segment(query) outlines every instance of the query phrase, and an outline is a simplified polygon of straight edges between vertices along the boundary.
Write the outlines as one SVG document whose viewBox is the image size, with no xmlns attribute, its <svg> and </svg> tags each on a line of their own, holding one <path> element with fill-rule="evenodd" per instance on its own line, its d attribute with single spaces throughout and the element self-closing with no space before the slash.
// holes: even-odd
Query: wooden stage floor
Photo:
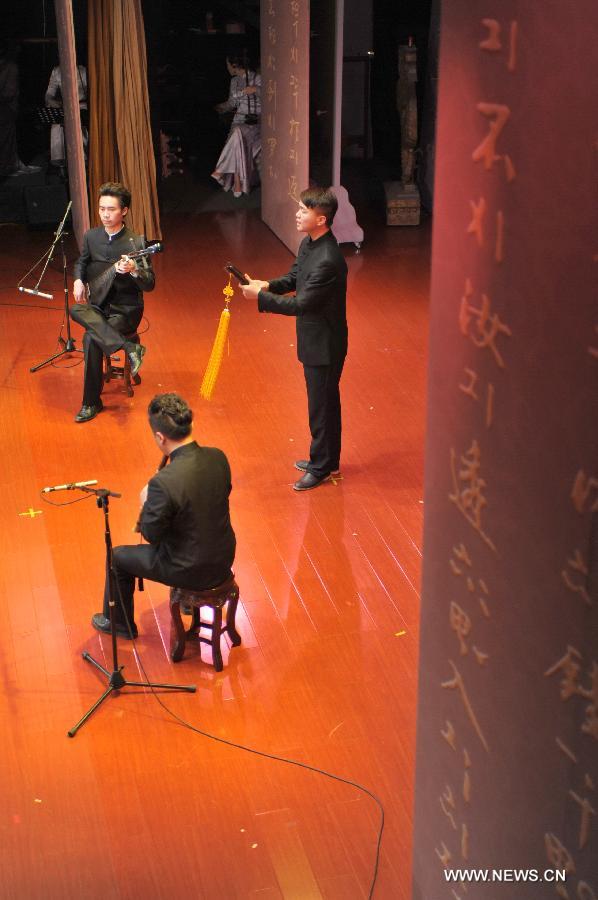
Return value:
<svg viewBox="0 0 598 900">
<path fill-rule="evenodd" d="M 142 383 L 130 401 L 114 381 L 104 391 L 105 411 L 89 424 L 73 424 L 81 402 L 82 364 L 73 356 L 30 375 L 29 368 L 53 353 L 62 318 L 61 273 L 52 268 L 43 286 L 55 292 L 54 302 L 17 294 L 15 283 L 44 250 L 52 234 L 28 232 L 23 226 L 3 225 L 0 264 L 2 422 L 0 634 L 1 706 L 3 741 L 0 895 L 14 900 L 238 898 L 257 900 L 357 900 L 368 896 L 380 817 L 373 800 L 352 786 L 226 745 L 185 729 L 145 690 L 111 696 L 72 740 L 66 733 L 106 687 L 102 675 L 80 657 L 86 650 L 111 668 L 110 640 L 91 629 L 90 616 L 101 608 L 104 552 L 103 518 L 93 499 L 53 508 L 40 498 L 41 487 L 91 478 L 123 496 L 110 506 L 114 543 L 134 543 L 139 491 L 160 460 L 146 423 L 146 404 L 155 393 L 176 390 L 194 405 L 197 441 L 224 449 L 233 472 L 232 519 L 239 543 L 235 571 L 241 590 L 238 625 L 244 643 L 225 656 L 225 670 L 218 675 L 195 645 L 178 665 L 170 663 L 167 588 L 150 582 L 136 600 L 137 644 L 119 640 L 119 660 L 128 678 L 142 680 L 141 662 L 151 680 L 198 684 L 196 695 L 159 694 L 172 711 L 204 732 L 272 754 L 288 757 L 357 782 L 380 797 L 386 818 L 375 898 L 409 898 L 421 544 L 424 399 L 430 229 L 388 229 L 372 222 L 360 255 L 348 244 L 350 349 L 341 385 L 344 417 L 342 478 L 303 495 L 293 492 L 294 460 L 307 455 L 308 427 L 302 370 L 296 359 L 294 320 L 261 314 L 237 291 L 233 300 L 230 345 L 212 403 L 199 399 L 199 387 L 223 304 L 224 263 L 229 260 L 264 279 L 287 271 L 293 258 L 251 209 L 233 210 L 168 216 L 163 223 L 166 252 L 155 260 L 158 288 L 145 299 L 149 327 Z M 79 493 L 48 494 L 54 504 L 75 500 Z"/>
</svg>

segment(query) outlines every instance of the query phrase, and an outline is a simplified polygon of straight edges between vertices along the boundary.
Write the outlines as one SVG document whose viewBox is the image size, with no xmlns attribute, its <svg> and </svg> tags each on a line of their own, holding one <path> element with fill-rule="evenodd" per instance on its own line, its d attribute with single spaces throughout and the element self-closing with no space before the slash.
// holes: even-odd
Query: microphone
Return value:
<svg viewBox="0 0 598 900">
<path fill-rule="evenodd" d="M 45 487 L 41 490 L 41 493 L 46 493 L 56 491 L 75 489 L 89 486 L 94 485 L 98 483 L 96 479 L 91 480 L 83 481 L 59 485 L 55 486 Z"/>
<path fill-rule="evenodd" d="M 35 296 L 38 296 L 47 299 L 53 299 L 53 294 L 40 291 L 36 289 L 25 288 L 20 286 L 18 289 L 20 292 Z"/>
</svg>

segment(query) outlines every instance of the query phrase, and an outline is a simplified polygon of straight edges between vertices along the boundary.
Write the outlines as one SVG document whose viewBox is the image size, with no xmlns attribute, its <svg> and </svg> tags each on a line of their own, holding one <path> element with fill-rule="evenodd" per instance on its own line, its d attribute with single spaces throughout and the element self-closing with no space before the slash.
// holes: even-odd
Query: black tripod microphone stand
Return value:
<svg viewBox="0 0 598 900">
<path fill-rule="evenodd" d="M 80 487 L 79 489 L 95 495 L 98 508 L 102 508 L 104 516 L 106 555 L 106 570 L 108 574 L 109 602 L 113 664 L 111 673 L 86 651 L 82 652 L 82 658 L 89 662 L 104 674 L 108 680 L 108 685 L 105 691 L 77 723 L 68 733 L 68 737 L 74 737 L 79 729 L 111 693 L 120 691 L 124 687 L 150 688 L 195 693 L 196 685 L 187 686 L 146 682 L 130 681 L 125 679 L 122 674 L 123 666 L 118 665 L 116 630 L 115 619 L 115 596 L 118 588 L 115 584 L 115 577 L 112 565 L 112 544 L 109 519 L 109 497 L 120 497 L 121 495 L 104 488 L 96 489 L 88 487 Z"/>
<path fill-rule="evenodd" d="M 54 240 L 46 254 L 46 261 L 35 289 L 38 289 L 47 268 L 54 254 L 56 246 L 60 241 L 62 254 L 64 302 L 64 321 L 66 325 L 66 340 L 59 334 L 58 341 L 61 348 L 58 352 L 30 369 L 32 373 L 60 358 L 74 352 L 84 352 L 75 348 L 75 342 L 71 335 L 70 324 L 70 316 L 68 296 L 67 269 L 67 262 L 64 239 L 69 234 L 63 230 L 73 202 L 69 201 L 65 214 L 55 233 Z"/>
</svg>

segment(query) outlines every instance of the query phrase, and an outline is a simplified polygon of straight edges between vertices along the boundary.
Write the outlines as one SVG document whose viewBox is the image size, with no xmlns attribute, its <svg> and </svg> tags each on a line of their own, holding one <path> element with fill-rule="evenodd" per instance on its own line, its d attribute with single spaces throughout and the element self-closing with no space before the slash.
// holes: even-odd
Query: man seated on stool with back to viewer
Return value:
<svg viewBox="0 0 598 900">
<path fill-rule="evenodd" d="M 85 232 L 82 253 L 74 268 L 74 293 L 75 305 L 70 309 L 71 318 L 85 328 L 83 343 L 85 358 L 84 386 L 82 406 L 74 421 L 81 423 L 92 420 L 104 407 L 100 398 L 103 384 L 103 357 L 122 349 L 129 355 L 132 377 L 138 373 L 146 347 L 125 340 L 124 335 L 135 332 L 143 316 L 143 292 L 154 290 L 155 276 L 147 257 L 138 261 L 128 259 L 127 254 L 144 248 L 145 240 L 126 227 L 125 221 L 131 201 L 130 191 L 121 183 L 106 183 L 99 188 L 99 215 L 103 225 Z M 109 268 L 110 263 L 114 264 L 114 279 L 87 300 L 85 282 L 91 282 Z"/>
<path fill-rule="evenodd" d="M 230 521 L 229 498 L 231 487 L 231 474 L 227 458 L 221 450 L 198 445 L 192 436 L 193 412 L 181 397 L 171 392 L 155 396 L 148 406 L 149 424 L 159 451 L 171 461 L 158 471 L 141 492 L 142 507 L 138 527 L 148 544 L 115 547 L 113 551 L 114 591 L 114 619 L 118 636 L 129 638 L 128 621 L 135 638 L 138 628 L 134 621 L 134 581 L 139 577 L 190 590 L 206 590 L 217 587 L 230 577 L 236 549 L 236 538 Z M 103 611 L 92 617 L 92 626 L 102 632 L 110 632 L 109 584 L 106 578 Z M 119 600 L 119 592 L 126 616 Z"/>
</svg>

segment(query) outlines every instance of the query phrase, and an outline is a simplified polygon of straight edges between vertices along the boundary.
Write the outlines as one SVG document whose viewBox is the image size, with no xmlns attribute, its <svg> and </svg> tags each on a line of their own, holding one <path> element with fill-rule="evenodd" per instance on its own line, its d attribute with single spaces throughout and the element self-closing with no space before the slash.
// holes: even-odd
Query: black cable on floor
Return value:
<svg viewBox="0 0 598 900">
<path fill-rule="evenodd" d="M 380 814 L 380 823 L 376 845 L 375 857 L 373 871 L 368 894 L 368 900 L 373 897 L 378 874 L 381 844 L 385 821 L 384 807 L 379 798 L 372 792 L 364 786 L 338 775 L 300 761 L 276 755 L 226 739 L 200 729 L 188 722 L 173 711 L 166 705 L 151 685 L 140 655 L 137 649 L 136 642 L 124 605 L 120 588 L 117 579 L 113 576 L 113 581 L 117 589 L 119 602 L 124 619 L 142 674 L 158 704 L 178 723 L 199 735 L 219 743 L 268 759 L 305 769 L 355 788 L 365 794 L 373 800 L 377 806 Z"/>
<path fill-rule="evenodd" d="M 43 492 L 40 491 L 40 497 L 42 501 L 54 507 L 60 507 L 84 501 L 93 497 L 93 494 L 88 494 L 70 501 L 67 501 L 59 503 L 55 503 L 43 496 Z"/>
</svg>

